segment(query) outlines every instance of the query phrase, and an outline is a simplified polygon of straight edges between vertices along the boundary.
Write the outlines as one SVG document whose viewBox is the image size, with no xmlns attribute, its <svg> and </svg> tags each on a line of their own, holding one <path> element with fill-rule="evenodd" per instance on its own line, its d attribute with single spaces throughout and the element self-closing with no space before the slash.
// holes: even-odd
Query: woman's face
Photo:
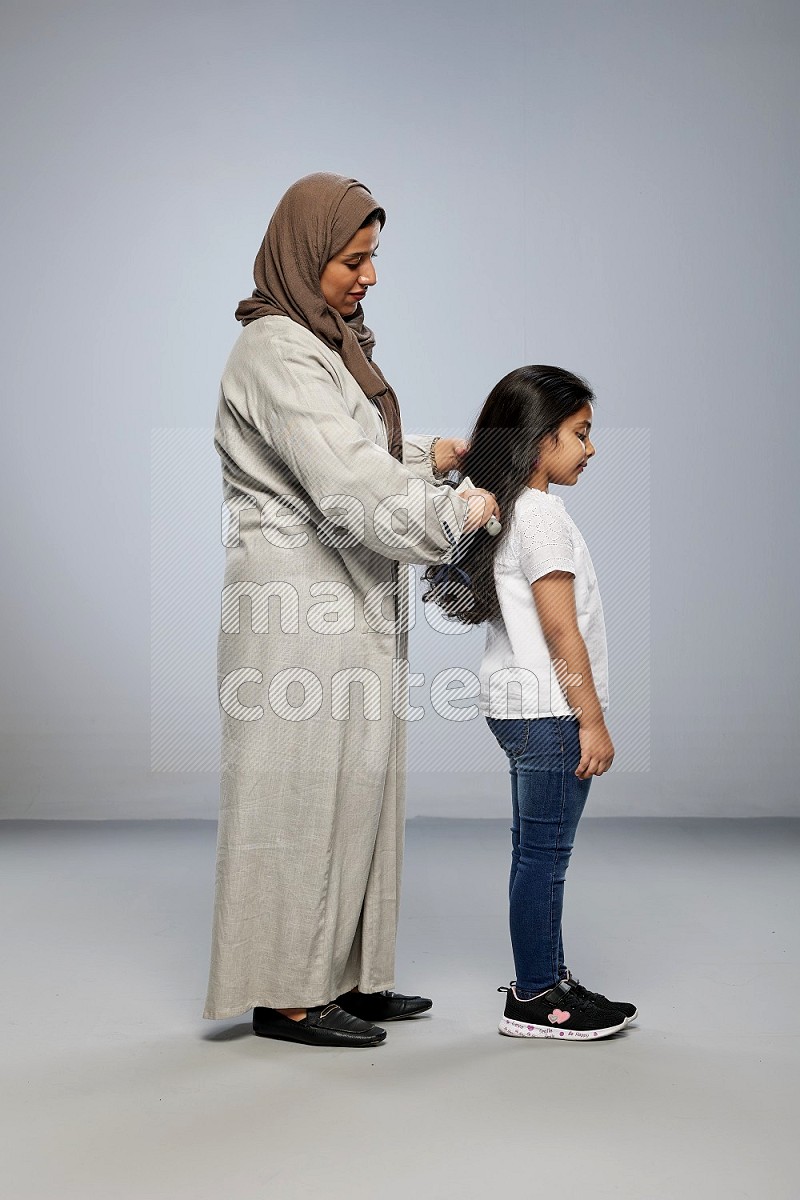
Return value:
<svg viewBox="0 0 800 1200">
<path fill-rule="evenodd" d="M 376 221 L 370 225 L 359 230 L 343 249 L 331 258 L 323 269 L 320 278 L 321 291 L 328 305 L 344 317 L 352 316 L 359 303 L 365 298 L 368 287 L 373 286 L 378 281 L 372 259 L 376 256 L 381 228 L 380 223 Z"/>
</svg>

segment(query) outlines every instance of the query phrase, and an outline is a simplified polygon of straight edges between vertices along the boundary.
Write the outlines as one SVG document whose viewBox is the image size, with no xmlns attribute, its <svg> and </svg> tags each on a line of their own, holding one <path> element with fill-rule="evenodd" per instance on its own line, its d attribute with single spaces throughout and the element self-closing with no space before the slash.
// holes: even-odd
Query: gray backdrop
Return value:
<svg viewBox="0 0 800 1200">
<path fill-rule="evenodd" d="M 318 169 L 360 177 L 389 212 L 366 318 L 378 334 L 378 360 L 397 388 L 407 429 L 463 435 L 495 380 L 522 362 L 556 362 L 587 376 L 597 392 L 597 458 L 576 489 L 559 489 L 591 546 L 608 615 L 615 770 L 592 786 L 594 814 L 766 815 L 796 811 L 792 753 L 797 737 L 795 373 L 789 357 L 798 331 L 797 132 L 800 7 L 780 2 L 434 3 L 99 3 L 3 3 L 4 316 L 0 330 L 6 372 L 4 506 L 3 814 L 44 818 L 214 815 L 217 794 L 214 656 L 223 555 L 219 535 L 219 470 L 211 440 L 219 374 L 237 332 L 232 309 L 251 290 L 251 264 L 273 206 L 292 179 Z M 480 721 L 446 722 L 431 710 L 412 730 L 410 813 L 499 816 L 507 810 L 505 762 Z M 412 639 L 412 667 L 430 679 L 447 666 L 477 667 L 483 634 L 435 635 L 421 615 Z"/>
</svg>

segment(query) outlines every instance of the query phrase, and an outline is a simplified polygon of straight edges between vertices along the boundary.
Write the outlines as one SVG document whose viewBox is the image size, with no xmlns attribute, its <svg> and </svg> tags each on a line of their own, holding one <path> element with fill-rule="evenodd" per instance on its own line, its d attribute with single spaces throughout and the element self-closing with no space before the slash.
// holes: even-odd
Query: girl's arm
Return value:
<svg viewBox="0 0 800 1200">
<path fill-rule="evenodd" d="M 587 648 L 578 626 L 574 594 L 574 575 L 565 571 L 553 571 L 532 582 L 531 588 L 542 631 L 561 687 L 571 708 L 575 711 L 580 728 L 581 759 L 576 774 L 580 779 L 602 774 L 610 768 L 614 755 L 614 748 L 607 730 L 595 687 Z"/>
</svg>

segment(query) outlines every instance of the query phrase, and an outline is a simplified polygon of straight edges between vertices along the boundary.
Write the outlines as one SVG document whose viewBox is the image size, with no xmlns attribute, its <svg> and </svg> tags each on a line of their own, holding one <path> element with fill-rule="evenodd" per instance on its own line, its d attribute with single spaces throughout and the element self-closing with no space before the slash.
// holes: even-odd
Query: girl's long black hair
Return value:
<svg viewBox="0 0 800 1200">
<path fill-rule="evenodd" d="M 516 368 L 497 383 L 485 401 L 469 439 L 469 449 L 463 460 L 462 470 L 475 486 L 492 492 L 498 501 L 503 529 L 493 538 L 482 529 L 461 537 L 449 565 L 433 564 L 426 569 L 422 578 L 432 585 L 422 600 L 435 602 L 447 615 L 465 624 L 478 624 L 501 614 L 494 581 L 494 555 L 507 535 L 515 501 L 524 491 L 537 462 L 540 444 L 548 437 L 556 441 L 558 426 L 595 397 L 586 381 L 561 368 L 541 364 Z"/>
</svg>

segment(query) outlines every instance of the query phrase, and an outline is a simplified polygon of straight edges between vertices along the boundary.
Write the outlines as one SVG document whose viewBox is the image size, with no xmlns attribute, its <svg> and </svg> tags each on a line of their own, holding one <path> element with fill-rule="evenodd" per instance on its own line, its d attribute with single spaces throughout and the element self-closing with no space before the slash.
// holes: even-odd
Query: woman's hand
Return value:
<svg viewBox="0 0 800 1200">
<path fill-rule="evenodd" d="M 460 471 L 463 458 L 466 454 L 469 447 L 467 442 L 460 439 L 439 437 L 436 442 L 433 450 L 437 471 L 444 473 L 453 470 Z"/>
<path fill-rule="evenodd" d="M 604 721 L 580 726 L 579 733 L 581 756 L 580 762 L 575 773 L 578 778 L 585 779 L 593 775 L 601 775 L 610 768 L 615 752 L 614 747 Z"/>
<path fill-rule="evenodd" d="M 468 508 L 462 532 L 469 533 L 485 526 L 492 515 L 500 519 L 500 512 L 495 495 L 483 489 L 477 488 L 471 488 L 457 493 L 468 502 Z"/>
<path fill-rule="evenodd" d="M 481 488 L 471 488 L 458 493 L 468 501 L 468 510 L 462 532 L 469 533 L 485 526 L 492 515 L 500 519 L 500 512 L 495 495 Z M 439 437 L 434 445 L 433 452 L 437 470 L 444 473 L 451 470 L 461 471 L 463 459 L 469 450 L 469 443 L 461 439 Z"/>
</svg>

